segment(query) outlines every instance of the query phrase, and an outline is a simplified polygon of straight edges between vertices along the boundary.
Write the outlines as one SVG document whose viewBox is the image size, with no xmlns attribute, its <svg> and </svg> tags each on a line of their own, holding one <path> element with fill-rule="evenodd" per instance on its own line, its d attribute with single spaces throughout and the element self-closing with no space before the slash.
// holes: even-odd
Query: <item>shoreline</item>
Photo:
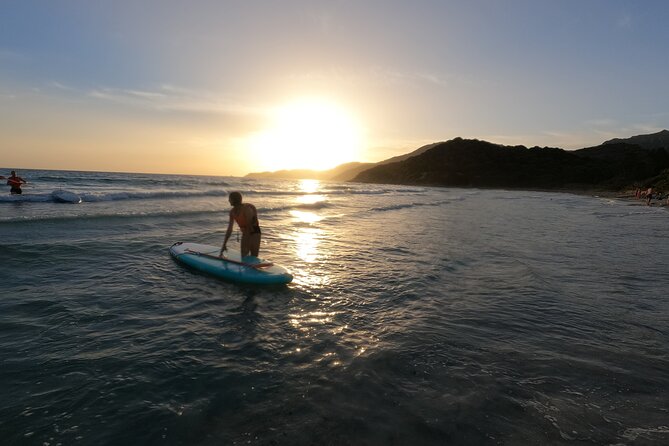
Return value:
<svg viewBox="0 0 669 446">
<path fill-rule="evenodd" d="M 599 198 L 603 198 L 621 201 L 631 205 L 637 206 L 660 207 L 669 209 L 669 197 L 666 197 L 660 200 L 656 199 L 653 199 L 650 205 L 646 205 L 646 198 L 636 198 L 634 190 L 620 191 L 589 189 L 581 189 L 503 189 L 506 190 L 522 190 L 551 193 L 560 193 Z"/>
<path fill-rule="evenodd" d="M 651 200 L 651 204 L 647 204 L 645 198 L 636 198 L 634 191 L 619 192 L 605 191 L 599 191 L 595 192 L 593 191 L 587 194 L 596 197 L 612 199 L 618 200 L 626 203 L 630 205 L 640 206 L 655 207 L 669 208 L 668 198 L 656 199 Z"/>
</svg>

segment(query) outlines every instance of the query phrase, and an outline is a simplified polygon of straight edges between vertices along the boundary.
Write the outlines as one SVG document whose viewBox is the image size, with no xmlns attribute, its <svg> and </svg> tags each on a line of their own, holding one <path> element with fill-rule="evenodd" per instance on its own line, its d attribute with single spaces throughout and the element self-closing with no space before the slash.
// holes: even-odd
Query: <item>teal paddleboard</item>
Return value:
<svg viewBox="0 0 669 446">
<path fill-rule="evenodd" d="M 292 282 L 293 276 L 283 267 L 253 256 L 241 257 L 239 252 L 226 251 L 223 257 L 218 257 L 221 247 L 194 243 L 177 242 L 168 249 L 174 259 L 197 270 L 229 281 L 252 284 L 286 284 Z"/>
</svg>

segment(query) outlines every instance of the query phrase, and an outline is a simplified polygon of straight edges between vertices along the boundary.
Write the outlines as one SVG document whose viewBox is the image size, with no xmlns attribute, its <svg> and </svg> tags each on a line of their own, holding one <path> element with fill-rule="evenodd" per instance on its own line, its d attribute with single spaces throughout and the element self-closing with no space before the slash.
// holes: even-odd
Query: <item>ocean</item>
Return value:
<svg viewBox="0 0 669 446">
<path fill-rule="evenodd" d="M 669 445 L 669 213 L 666 208 L 642 206 L 639 202 L 561 193 L 250 179 L 246 178 L 22 170 L 18 173 L 28 181 L 22 196 L 0 195 L 0 443 L 8 445 L 575 445 Z M 235 189 L 258 208 L 263 234 L 260 256 L 287 267 L 294 275 L 293 284 L 277 287 L 238 285 L 202 275 L 173 261 L 167 249 L 177 241 L 221 245 L 227 224 L 227 194 Z M 53 202 L 52 190 L 73 191 L 84 200 L 78 204 Z M 229 249 L 239 249 L 234 234 Z"/>
</svg>

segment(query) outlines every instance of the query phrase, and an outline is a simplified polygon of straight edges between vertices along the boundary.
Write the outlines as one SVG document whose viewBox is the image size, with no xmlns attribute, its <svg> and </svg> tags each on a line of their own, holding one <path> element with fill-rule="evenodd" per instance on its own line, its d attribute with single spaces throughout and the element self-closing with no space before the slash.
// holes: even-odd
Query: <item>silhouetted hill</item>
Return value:
<svg viewBox="0 0 669 446">
<path fill-rule="evenodd" d="M 335 181 L 349 181 L 353 179 L 356 175 L 365 170 L 373 166 L 375 164 L 373 163 L 350 162 L 345 164 L 340 165 L 328 171 L 330 174 L 329 178 L 324 179 Z"/>
<path fill-rule="evenodd" d="M 320 171 L 316 170 L 297 169 L 250 173 L 245 177 L 254 178 L 287 179 L 312 179 L 338 181 L 349 181 L 356 177 L 359 173 L 367 169 L 376 165 L 384 164 L 401 161 L 420 154 L 440 143 L 433 143 L 421 147 L 407 154 L 393 157 L 382 161 L 378 163 L 371 163 L 351 162 L 340 165 L 332 169 Z"/>
<path fill-rule="evenodd" d="M 255 172 L 245 175 L 246 178 L 273 179 L 318 179 L 322 175 L 322 171 L 318 171 L 305 169 L 294 169 L 290 170 L 285 170 L 261 172 Z"/>
<path fill-rule="evenodd" d="M 669 157 L 665 149 L 645 150 L 629 144 L 604 145 L 577 151 L 566 151 L 562 149 L 545 147 L 503 146 L 484 141 L 457 138 L 437 145 L 421 154 L 402 161 L 376 166 L 360 173 L 354 180 L 361 182 L 410 184 L 467 187 L 489 187 L 538 189 L 619 189 L 658 174 L 669 165 Z"/>
<path fill-rule="evenodd" d="M 644 149 L 651 149 L 662 148 L 669 149 L 669 131 L 664 130 L 653 134 L 639 135 L 624 139 L 617 138 L 604 142 L 603 145 L 612 144 L 621 144 L 621 143 L 638 145 L 640 147 Z"/>
<path fill-rule="evenodd" d="M 296 169 L 290 170 L 282 170 L 270 172 L 263 172 L 249 173 L 244 177 L 251 178 L 284 179 L 310 179 L 340 181 L 348 181 L 352 179 L 360 172 L 374 165 L 373 163 L 350 162 L 338 166 L 332 169 L 320 171 L 318 170 Z"/>
<path fill-rule="evenodd" d="M 396 156 L 382 161 L 375 164 L 380 165 L 387 164 L 395 162 L 403 161 L 411 157 L 419 155 L 426 151 L 431 149 L 442 142 L 430 143 L 432 144 L 425 145 L 407 154 Z"/>
<path fill-rule="evenodd" d="M 621 188 L 635 184 L 642 185 L 651 182 L 650 178 L 655 176 L 669 165 L 669 152 L 662 148 L 646 149 L 634 144 L 624 143 L 614 143 L 608 142 L 599 146 L 577 150 L 573 152 L 576 156 L 597 160 L 600 171 L 600 186 L 608 188 Z"/>
<path fill-rule="evenodd" d="M 648 187 L 653 186 L 662 190 L 669 189 L 665 185 L 669 180 L 663 170 L 669 168 L 669 131 L 665 130 L 657 133 L 607 141 L 599 146 L 572 151 L 546 147 L 504 146 L 484 141 L 458 138 L 445 142 L 429 144 L 404 155 L 391 158 L 378 163 L 347 163 L 325 171 L 301 170 L 285 170 L 274 172 L 252 173 L 246 177 L 299 179 L 306 178 L 325 180 L 446 186 L 519 188 L 530 189 L 596 189 L 617 190 L 633 186 Z"/>
</svg>

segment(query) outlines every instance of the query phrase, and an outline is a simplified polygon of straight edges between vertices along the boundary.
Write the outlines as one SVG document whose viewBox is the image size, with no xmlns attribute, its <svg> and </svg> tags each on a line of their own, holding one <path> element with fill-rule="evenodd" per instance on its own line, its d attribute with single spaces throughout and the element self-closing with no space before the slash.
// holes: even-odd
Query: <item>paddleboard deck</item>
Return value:
<svg viewBox="0 0 669 446">
<path fill-rule="evenodd" d="M 283 267 L 253 256 L 240 257 L 240 252 L 226 251 L 223 258 L 219 257 L 220 247 L 202 244 L 183 242 L 178 242 L 170 247 L 169 251 L 174 259 L 201 272 L 233 282 L 253 284 L 286 284 L 292 282 L 293 276 Z"/>
</svg>

